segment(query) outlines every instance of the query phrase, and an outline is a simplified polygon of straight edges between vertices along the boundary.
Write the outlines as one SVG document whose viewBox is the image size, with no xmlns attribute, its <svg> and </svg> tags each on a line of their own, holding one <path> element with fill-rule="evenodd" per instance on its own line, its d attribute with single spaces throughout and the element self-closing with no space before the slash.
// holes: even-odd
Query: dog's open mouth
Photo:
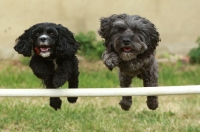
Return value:
<svg viewBox="0 0 200 132">
<path fill-rule="evenodd" d="M 34 48 L 38 55 L 39 54 L 42 52 L 42 53 L 49 52 L 50 51 L 50 47 L 48 46 L 39 46 L 41 47 L 36 47 Z"/>
<path fill-rule="evenodd" d="M 35 47 L 34 50 L 35 50 L 37 55 L 39 55 L 43 57 L 47 57 L 50 56 L 51 52 L 50 51 L 50 47 L 48 46 L 41 46 L 39 47 Z"/>
<path fill-rule="evenodd" d="M 40 51 L 43 52 L 47 52 L 51 49 L 50 48 L 49 46 L 43 46 L 39 47 Z"/>
<path fill-rule="evenodd" d="M 129 47 L 124 47 L 121 49 L 125 52 L 130 52 L 132 49 Z"/>
</svg>

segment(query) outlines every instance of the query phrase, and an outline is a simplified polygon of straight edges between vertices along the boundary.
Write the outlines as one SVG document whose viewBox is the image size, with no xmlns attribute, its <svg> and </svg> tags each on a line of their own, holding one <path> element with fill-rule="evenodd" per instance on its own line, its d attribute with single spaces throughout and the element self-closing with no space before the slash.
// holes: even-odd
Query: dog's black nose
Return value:
<svg viewBox="0 0 200 132">
<path fill-rule="evenodd" d="M 42 37 L 41 36 L 40 41 L 44 42 L 47 38 L 46 37 Z"/>
<path fill-rule="evenodd" d="M 125 38 L 122 40 L 123 44 L 127 45 L 131 42 L 129 38 Z"/>
</svg>

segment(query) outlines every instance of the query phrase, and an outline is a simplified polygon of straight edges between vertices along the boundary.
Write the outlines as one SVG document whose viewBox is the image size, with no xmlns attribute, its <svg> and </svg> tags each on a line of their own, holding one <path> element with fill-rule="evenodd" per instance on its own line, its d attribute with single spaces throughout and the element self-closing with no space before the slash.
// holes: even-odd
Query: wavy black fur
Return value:
<svg viewBox="0 0 200 132">
<path fill-rule="evenodd" d="M 37 77 L 41 79 L 46 87 L 50 89 L 57 88 L 63 86 L 68 80 L 68 88 L 78 88 L 78 78 L 79 74 L 78 61 L 77 57 L 75 55 L 79 47 L 79 43 L 75 39 L 72 32 L 65 27 L 59 24 L 49 23 L 41 23 L 34 25 L 28 29 L 20 36 L 16 40 L 16 44 L 14 48 L 18 53 L 23 55 L 26 57 L 31 57 L 30 66 L 33 72 Z M 34 49 L 35 47 L 42 48 L 37 46 L 41 44 L 41 36 L 49 39 L 47 43 L 49 47 L 50 51 L 47 51 L 51 54 L 48 56 L 42 56 Z M 61 104 L 62 102 L 59 97 L 50 97 L 50 105 L 56 110 L 61 108 Z M 67 97 L 68 101 L 71 103 L 75 103 L 78 97 Z"/>
</svg>

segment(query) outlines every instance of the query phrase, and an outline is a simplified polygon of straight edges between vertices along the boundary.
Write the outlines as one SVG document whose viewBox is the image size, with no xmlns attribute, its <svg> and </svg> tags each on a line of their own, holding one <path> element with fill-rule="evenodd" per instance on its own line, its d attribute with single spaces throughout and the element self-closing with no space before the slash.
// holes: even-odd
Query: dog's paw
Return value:
<svg viewBox="0 0 200 132">
<path fill-rule="evenodd" d="M 54 77 L 53 82 L 53 84 L 54 88 L 58 88 L 64 85 L 67 80 L 68 79 L 62 78 L 58 78 Z"/>
<path fill-rule="evenodd" d="M 118 60 L 115 58 L 109 58 L 105 60 L 104 63 L 108 69 L 112 71 L 112 69 L 118 65 Z"/>
<path fill-rule="evenodd" d="M 79 98 L 77 97 L 67 97 L 68 102 L 71 103 L 76 103 L 76 100 Z"/>
<path fill-rule="evenodd" d="M 58 88 L 62 86 L 60 83 L 55 83 L 53 80 L 53 86 L 54 88 Z"/>
<path fill-rule="evenodd" d="M 123 98 L 119 103 L 122 109 L 126 111 L 128 111 L 130 108 L 132 104 L 132 99 L 130 98 L 131 99 L 127 99 Z"/>
<path fill-rule="evenodd" d="M 62 102 L 60 98 L 58 97 L 50 97 L 50 106 L 54 108 L 56 110 L 60 109 L 61 107 Z"/>
<path fill-rule="evenodd" d="M 149 96 L 148 95 L 147 100 L 146 102 L 149 109 L 154 110 L 157 108 L 159 103 L 158 102 L 158 97 L 156 96 Z"/>
<path fill-rule="evenodd" d="M 117 54 L 116 54 L 113 52 L 108 53 L 108 52 L 105 51 L 103 55 L 102 56 L 104 63 L 109 70 L 111 70 L 118 65 L 119 62 Z"/>
</svg>

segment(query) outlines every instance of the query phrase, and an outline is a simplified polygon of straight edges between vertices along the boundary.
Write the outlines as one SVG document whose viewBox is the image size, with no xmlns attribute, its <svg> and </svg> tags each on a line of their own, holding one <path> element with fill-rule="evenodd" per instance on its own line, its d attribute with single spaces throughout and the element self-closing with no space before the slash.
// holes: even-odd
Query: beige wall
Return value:
<svg viewBox="0 0 200 132">
<path fill-rule="evenodd" d="M 99 18 L 104 16 L 108 16 L 112 14 L 126 13 L 131 14 L 137 14 L 147 18 L 154 23 L 160 32 L 162 41 L 157 51 L 158 53 L 162 53 L 166 52 L 186 54 L 192 47 L 196 46 L 195 41 L 200 34 L 200 16 L 199 14 L 200 10 L 199 6 L 200 2 L 199 0 L 145 0 L 98 0 L 97 1 L 93 0 L 0 0 L 0 45 L 0 58 L 16 57 L 16 53 L 13 49 L 14 41 L 18 36 L 22 34 L 24 30 L 28 28 L 32 25 L 36 23 L 43 22 L 50 22 L 59 23 L 69 28 L 72 32 L 77 33 L 81 31 L 85 32 L 90 30 L 97 31 L 99 27 Z"/>
</svg>

